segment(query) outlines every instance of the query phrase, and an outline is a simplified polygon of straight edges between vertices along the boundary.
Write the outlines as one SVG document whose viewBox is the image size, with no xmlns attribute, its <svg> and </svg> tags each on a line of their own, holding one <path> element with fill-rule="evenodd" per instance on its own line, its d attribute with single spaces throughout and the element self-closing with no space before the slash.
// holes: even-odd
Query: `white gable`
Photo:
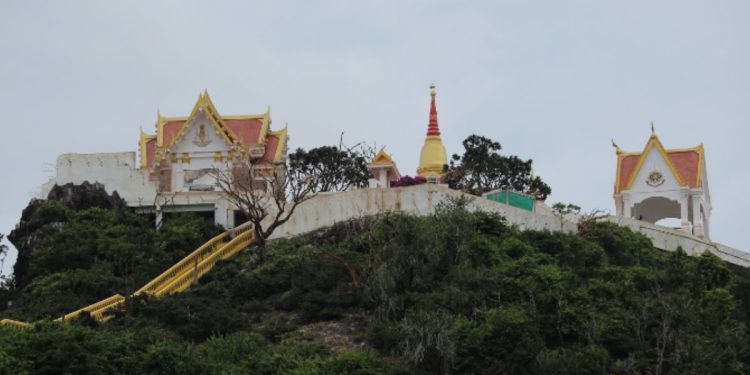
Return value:
<svg viewBox="0 0 750 375">
<path fill-rule="evenodd" d="M 227 152 L 230 148 L 221 135 L 217 134 L 217 130 L 206 117 L 203 113 L 199 113 L 188 125 L 188 129 L 172 148 L 171 153 L 187 153 L 192 154 L 197 153 L 210 153 L 212 156 L 214 152 Z"/>
<path fill-rule="evenodd" d="M 640 170 L 633 183 L 631 190 L 634 193 L 643 192 L 666 191 L 680 190 L 680 185 L 676 177 L 673 173 L 667 161 L 659 151 L 656 145 L 652 145 L 649 150 L 646 151 L 645 158 Z M 652 177 L 658 177 L 659 173 L 662 179 Z"/>
</svg>

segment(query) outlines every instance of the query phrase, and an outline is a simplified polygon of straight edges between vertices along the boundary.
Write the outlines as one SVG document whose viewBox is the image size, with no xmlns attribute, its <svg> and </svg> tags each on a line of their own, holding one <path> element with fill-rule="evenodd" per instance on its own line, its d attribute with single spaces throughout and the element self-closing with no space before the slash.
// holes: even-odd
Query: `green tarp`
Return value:
<svg viewBox="0 0 750 375">
<path fill-rule="evenodd" d="M 534 198 L 524 194 L 510 191 L 503 191 L 490 194 L 485 198 L 490 200 L 505 204 L 522 209 L 534 212 L 535 202 Z"/>
</svg>

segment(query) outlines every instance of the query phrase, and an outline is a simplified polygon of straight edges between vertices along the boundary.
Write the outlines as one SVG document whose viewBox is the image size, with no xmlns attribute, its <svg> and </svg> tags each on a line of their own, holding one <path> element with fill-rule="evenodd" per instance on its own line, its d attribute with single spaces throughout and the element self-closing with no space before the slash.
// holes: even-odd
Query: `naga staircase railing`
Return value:
<svg viewBox="0 0 750 375">
<path fill-rule="evenodd" d="M 230 258 L 249 246 L 255 241 L 256 235 L 253 225 L 248 222 L 214 237 L 136 291 L 132 296 L 148 295 L 158 299 L 170 294 L 182 292 L 195 283 L 198 279 L 211 270 L 216 263 Z M 65 315 L 55 320 L 57 322 L 68 322 L 78 318 L 86 312 L 99 322 L 105 322 L 113 318 L 111 311 L 123 305 L 126 299 L 124 296 L 117 294 L 108 298 Z M 30 323 L 9 319 L 1 319 L 0 325 L 8 327 L 25 329 L 34 327 Z"/>
</svg>

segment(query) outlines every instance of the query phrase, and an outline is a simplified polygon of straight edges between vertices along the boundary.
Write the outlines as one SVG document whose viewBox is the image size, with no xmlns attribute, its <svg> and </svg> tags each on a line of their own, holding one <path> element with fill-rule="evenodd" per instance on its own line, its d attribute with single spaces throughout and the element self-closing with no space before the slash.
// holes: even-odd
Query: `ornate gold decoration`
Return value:
<svg viewBox="0 0 750 375">
<path fill-rule="evenodd" d="M 649 186 L 656 187 L 661 186 L 665 181 L 665 179 L 662 173 L 658 171 L 654 171 L 649 174 L 647 179 L 646 182 Z"/>
<path fill-rule="evenodd" d="M 207 135 L 205 127 L 205 124 L 200 124 L 199 129 L 195 139 L 193 141 L 194 144 L 200 147 L 203 147 L 211 143 L 211 140 Z"/>
</svg>

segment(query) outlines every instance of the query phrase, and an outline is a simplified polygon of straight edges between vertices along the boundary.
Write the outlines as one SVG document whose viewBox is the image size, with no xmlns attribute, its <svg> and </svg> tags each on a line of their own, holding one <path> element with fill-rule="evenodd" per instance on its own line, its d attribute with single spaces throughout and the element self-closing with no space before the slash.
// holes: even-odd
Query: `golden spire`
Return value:
<svg viewBox="0 0 750 375">
<path fill-rule="evenodd" d="M 447 153 L 441 139 L 438 122 L 438 118 L 436 106 L 436 95 L 437 95 L 434 84 L 430 86 L 431 104 L 429 118 L 427 135 L 421 151 L 419 166 L 417 170 L 417 174 L 424 177 L 438 177 L 443 174 L 444 166 L 448 164 L 447 157 Z"/>
</svg>

